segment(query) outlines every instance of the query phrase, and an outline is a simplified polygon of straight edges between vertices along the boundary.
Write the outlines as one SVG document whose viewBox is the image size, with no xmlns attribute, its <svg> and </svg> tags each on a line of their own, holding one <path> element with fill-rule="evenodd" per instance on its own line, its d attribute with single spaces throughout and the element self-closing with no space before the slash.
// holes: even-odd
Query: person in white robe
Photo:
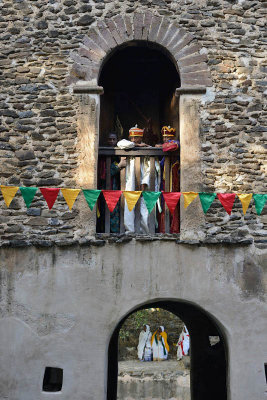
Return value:
<svg viewBox="0 0 267 400">
<path fill-rule="evenodd" d="M 188 355 L 190 344 L 190 339 L 188 330 L 186 326 L 184 325 L 183 329 L 179 337 L 179 339 L 177 345 L 177 360 L 181 360 L 183 357 L 184 356 Z"/>
<path fill-rule="evenodd" d="M 126 184 L 125 189 L 126 191 L 145 190 L 150 190 L 150 161 L 149 157 L 141 157 L 140 176 L 140 180 L 141 188 L 136 188 L 135 177 L 135 157 L 127 157 L 126 170 Z M 129 130 L 129 140 L 133 143 L 135 147 L 150 147 L 146 143 L 142 142 L 144 130 L 137 127 L 137 125 Z M 135 211 L 129 211 L 126 201 L 125 200 L 124 217 L 125 232 L 135 232 Z M 149 214 L 143 198 L 141 198 L 140 209 L 141 218 L 140 223 L 140 229 L 141 233 L 147 234 L 149 233 L 148 220 Z M 159 191 L 159 182 L 160 166 L 158 160 L 156 160 L 155 165 L 155 191 Z M 121 148 L 130 148 L 129 141 L 123 140 L 118 142 L 117 146 Z"/>
<path fill-rule="evenodd" d="M 157 330 L 153 335 L 151 340 L 153 355 L 153 361 L 160 361 L 167 360 L 168 357 L 169 347 L 167 340 L 167 334 L 164 330 L 164 326 L 160 326 Z"/>
<path fill-rule="evenodd" d="M 152 361 L 152 356 L 151 337 L 151 333 L 149 325 L 144 325 L 143 329 L 140 333 L 139 338 L 139 343 L 137 348 L 138 352 L 138 357 L 140 361 Z"/>
</svg>

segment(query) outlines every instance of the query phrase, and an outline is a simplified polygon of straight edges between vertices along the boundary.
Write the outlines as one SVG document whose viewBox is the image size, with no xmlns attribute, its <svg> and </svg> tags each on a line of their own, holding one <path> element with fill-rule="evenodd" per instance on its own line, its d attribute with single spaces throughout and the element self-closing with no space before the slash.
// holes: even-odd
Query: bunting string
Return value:
<svg viewBox="0 0 267 400">
<path fill-rule="evenodd" d="M 206 214 L 211 207 L 213 202 L 217 197 L 226 212 L 231 215 L 234 203 L 237 197 L 241 203 L 244 216 L 248 209 L 250 203 L 253 199 L 256 212 L 259 216 L 262 212 L 267 200 L 267 194 L 251 193 L 230 193 L 186 192 L 168 192 L 136 191 L 107 190 L 70 188 L 53 188 L 21 187 L 0 185 L 2 196 L 7 207 L 9 207 L 17 193 L 20 192 L 27 208 L 30 207 L 36 194 L 39 189 L 50 211 L 54 205 L 60 192 L 65 200 L 69 210 L 71 210 L 80 192 L 82 192 L 90 210 L 93 210 L 100 195 L 102 193 L 106 203 L 110 212 L 113 212 L 120 198 L 123 195 L 129 211 L 133 211 L 136 204 L 142 195 L 149 213 L 151 213 L 161 195 L 172 215 L 182 195 L 185 209 L 198 197 L 204 213 Z"/>
</svg>

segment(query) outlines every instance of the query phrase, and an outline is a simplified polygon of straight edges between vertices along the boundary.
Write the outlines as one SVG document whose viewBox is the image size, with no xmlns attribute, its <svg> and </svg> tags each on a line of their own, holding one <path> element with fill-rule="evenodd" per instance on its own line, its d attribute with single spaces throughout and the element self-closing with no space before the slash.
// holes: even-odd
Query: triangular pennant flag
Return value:
<svg viewBox="0 0 267 400">
<path fill-rule="evenodd" d="M 97 200 L 101 192 L 101 190 L 97 190 L 83 189 L 83 193 L 85 198 L 88 205 L 91 210 L 92 211 Z"/>
<path fill-rule="evenodd" d="M 50 210 L 52 208 L 55 202 L 57 197 L 60 190 L 59 188 L 40 188 L 40 190 Z"/>
<path fill-rule="evenodd" d="M 120 190 L 102 190 L 103 194 L 110 212 L 113 212 L 115 208 L 122 193 L 122 191 Z"/>
<path fill-rule="evenodd" d="M 4 200 L 8 208 L 13 199 L 15 195 L 19 188 L 20 187 L 11 186 L 7 186 L 1 185 L 1 189 Z"/>
<path fill-rule="evenodd" d="M 78 195 L 81 189 L 71 189 L 61 188 L 61 191 L 64 198 L 69 208 L 69 210 L 71 210 Z"/>
<path fill-rule="evenodd" d="M 237 194 L 238 198 L 239 196 L 239 200 L 240 200 L 242 205 L 243 213 L 246 214 L 248 207 L 252 197 L 252 193 L 250 194 Z"/>
<path fill-rule="evenodd" d="M 194 192 L 182 192 L 182 193 L 184 197 L 184 208 L 186 209 L 195 198 L 197 197 L 198 193 Z"/>
<path fill-rule="evenodd" d="M 205 212 L 205 215 L 213 202 L 216 196 L 216 193 L 212 193 L 200 192 L 199 195 L 200 200 L 204 214 Z"/>
<path fill-rule="evenodd" d="M 231 213 L 235 199 L 236 195 L 235 193 L 220 193 L 222 194 L 217 194 L 217 196 L 219 200 L 228 214 L 231 215 Z"/>
<path fill-rule="evenodd" d="M 129 211 L 132 211 L 136 204 L 139 199 L 142 192 L 143 191 L 123 191 L 123 194 L 126 200 Z"/>
<path fill-rule="evenodd" d="M 175 210 L 177 204 L 181 196 L 181 193 L 179 192 L 162 192 L 164 199 L 169 209 L 171 214 L 173 214 Z"/>
<path fill-rule="evenodd" d="M 147 191 L 143 191 L 142 194 L 143 197 L 147 208 L 149 213 L 152 211 L 161 193 L 162 192 L 155 192 Z"/>
<path fill-rule="evenodd" d="M 19 187 L 20 191 L 25 203 L 27 208 L 29 208 L 36 193 L 37 189 L 37 187 Z"/>
<path fill-rule="evenodd" d="M 260 215 L 263 209 L 267 199 L 267 194 L 253 194 L 253 197 L 255 204 L 256 211 L 258 215 Z"/>
</svg>

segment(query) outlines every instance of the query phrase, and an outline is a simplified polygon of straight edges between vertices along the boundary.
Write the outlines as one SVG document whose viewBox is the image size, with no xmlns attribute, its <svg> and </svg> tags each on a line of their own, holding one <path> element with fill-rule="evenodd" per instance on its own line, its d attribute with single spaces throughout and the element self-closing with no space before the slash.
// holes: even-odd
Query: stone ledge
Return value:
<svg viewBox="0 0 267 400">
<path fill-rule="evenodd" d="M 254 241 L 253 238 L 245 238 L 241 239 L 231 238 L 228 237 L 219 239 L 213 238 L 208 238 L 201 240 L 180 240 L 179 235 L 171 238 L 171 235 L 153 236 L 141 235 L 137 236 L 131 235 L 112 235 L 102 234 L 104 235 L 97 234 L 96 238 L 84 238 L 80 240 L 69 239 L 67 240 L 57 240 L 53 241 L 47 240 L 5 240 L 0 243 L 0 248 L 26 248 L 32 246 L 38 248 L 58 247 L 65 248 L 75 246 L 88 247 L 92 246 L 101 247 L 113 243 L 117 245 L 127 243 L 133 240 L 142 243 L 148 243 L 161 241 L 162 242 L 173 242 L 176 244 L 195 246 L 216 245 L 224 245 L 231 246 L 235 245 L 242 246 L 248 246 L 254 243 L 256 246 L 260 244 L 262 249 L 263 248 L 267 247 L 267 240 Z"/>
<path fill-rule="evenodd" d="M 98 94 L 100 95 L 104 93 L 104 91 L 103 87 L 95 85 L 90 85 L 85 82 L 82 84 L 76 84 L 73 88 L 73 93 L 76 94 L 87 94 L 85 93 L 92 94 Z"/>
<path fill-rule="evenodd" d="M 187 95 L 194 94 L 205 94 L 206 92 L 206 87 L 204 86 L 199 86 L 195 85 L 197 86 L 184 86 L 176 89 L 175 94 L 176 97 L 179 97 L 180 95 L 189 94 Z"/>
</svg>

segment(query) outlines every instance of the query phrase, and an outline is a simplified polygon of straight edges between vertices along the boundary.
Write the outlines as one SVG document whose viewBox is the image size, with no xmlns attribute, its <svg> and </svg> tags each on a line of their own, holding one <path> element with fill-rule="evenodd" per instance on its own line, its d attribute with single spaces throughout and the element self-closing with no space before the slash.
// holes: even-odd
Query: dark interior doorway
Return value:
<svg viewBox="0 0 267 400">
<path fill-rule="evenodd" d="M 101 97 L 100 128 L 100 146 L 105 144 L 108 133 L 115 130 L 118 135 L 118 139 L 128 138 L 129 129 L 136 124 L 141 128 L 147 128 L 151 126 L 154 133 L 160 143 L 160 131 L 162 126 L 166 125 L 170 125 L 176 128 L 178 139 L 179 125 L 179 119 L 178 102 L 175 96 L 175 89 L 180 86 L 179 75 L 173 62 L 158 48 L 147 42 L 131 42 L 127 47 L 117 49 L 114 53 L 105 63 L 102 69 L 99 80 L 99 85 L 104 87 L 104 93 Z M 120 125 L 123 129 L 123 132 L 118 128 Z"/>
<path fill-rule="evenodd" d="M 107 400 L 117 400 L 117 394 L 118 358 L 118 337 L 120 329 L 124 322 L 130 315 L 138 310 L 144 309 L 148 307 L 162 308 L 176 315 L 184 321 L 190 333 L 190 344 L 191 348 L 190 353 L 191 358 L 190 365 L 190 378 L 191 400 L 227 400 L 227 345 L 226 340 L 221 328 L 213 318 L 200 308 L 195 305 L 186 302 L 169 300 L 155 301 L 137 308 L 125 316 L 118 324 L 112 335 L 109 346 L 108 355 L 108 375 Z M 213 336 L 220 337 L 218 342 L 213 346 L 209 338 Z"/>
</svg>

